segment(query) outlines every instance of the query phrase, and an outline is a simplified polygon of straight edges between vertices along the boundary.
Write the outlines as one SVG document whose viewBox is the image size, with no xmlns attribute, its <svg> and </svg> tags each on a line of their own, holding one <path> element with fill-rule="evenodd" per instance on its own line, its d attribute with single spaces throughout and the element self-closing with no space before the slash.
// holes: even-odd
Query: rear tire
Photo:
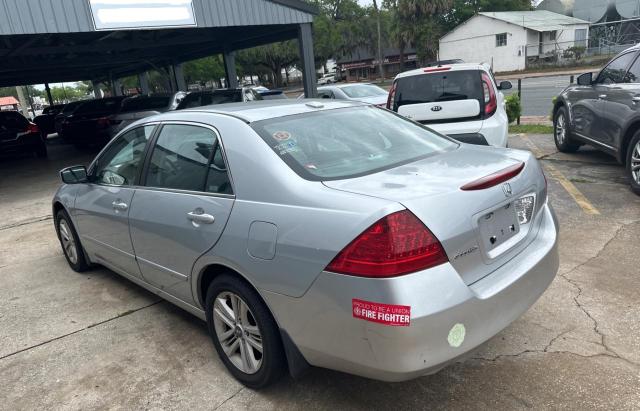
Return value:
<svg viewBox="0 0 640 411">
<path fill-rule="evenodd" d="M 626 170 L 630 180 L 630 188 L 635 194 L 640 195 L 640 132 L 638 130 L 632 138 L 628 147 L 626 161 Z"/>
<path fill-rule="evenodd" d="M 554 141 L 557 148 L 560 152 L 569 153 L 575 152 L 579 149 L 580 145 L 571 139 L 571 132 L 569 127 L 568 116 L 566 108 L 563 106 L 556 111 L 554 118 Z"/>
<path fill-rule="evenodd" d="M 85 257 L 84 251 L 82 247 L 77 233 L 69 216 L 65 210 L 59 210 L 55 217 L 55 228 L 65 257 L 70 267 L 77 272 L 83 272 L 90 268 L 90 266 Z"/>
<path fill-rule="evenodd" d="M 205 302 L 207 323 L 213 343 L 222 361 L 233 376 L 247 387 L 255 389 L 263 388 L 279 380 L 286 369 L 286 360 L 278 326 L 258 294 L 253 288 L 239 278 L 229 274 L 222 274 L 213 280 L 208 289 Z"/>
</svg>

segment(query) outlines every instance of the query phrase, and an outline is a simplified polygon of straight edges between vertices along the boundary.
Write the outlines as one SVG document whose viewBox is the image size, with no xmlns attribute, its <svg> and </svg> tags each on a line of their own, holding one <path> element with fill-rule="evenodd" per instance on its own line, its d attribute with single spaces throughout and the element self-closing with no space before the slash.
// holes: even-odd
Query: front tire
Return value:
<svg viewBox="0 0 640 411">
<path fill-rule="evenodd" d="M 254 389 L 263 388 L 279 380 L 286 368 L 286 360 L 277 324 L 256 291 L 239 278 L 228 274 L 222 274 L 213 280 L 208 289 L 205 303 L 208 328 L 216 350 L 222 361 L 233 376 L 243 384 Z"/>
<path fill-rule="evenodd" d="M 640 130 L 631 139 L 627 153 L 626 164 L 626 170 L 629 177 L 631 190 L 636 194 L 640 195 Z"/>
<path fill-rule="evenodd" d="M 82 272 L 87 270 L 90 266 L 85 257 L 83 249 L 76 231 L 70 218 L 66 211 L 61 210 L 56 214 L 55 223 L 56 231 L 65 257 L 70 267 L 77 272 Z"/>
<path fill-rule="evenodd" d="M 567 110 L 563 105 L 556 112 L 554 119 L 554 141 L 557 148 L 560 152 L 569 153 L 575 152 L 579 149 L 580 145 L 572 140 L 569 126 Z"/>
</svg>

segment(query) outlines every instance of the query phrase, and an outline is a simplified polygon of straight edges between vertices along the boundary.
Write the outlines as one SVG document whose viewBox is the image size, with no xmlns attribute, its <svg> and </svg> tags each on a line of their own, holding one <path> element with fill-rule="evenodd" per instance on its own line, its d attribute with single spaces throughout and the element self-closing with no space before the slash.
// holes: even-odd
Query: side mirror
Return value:
<svg viewBox="0 0 640 411">
<path fill-rule="evenodd" d="M 63 183 L 68 184 L 75 184 L 84 183 L 88 182 L 87 170 L 85 166 L 80 165 L 68 167 L 60 171 L 60 175 Z"/>
<path fill-rule="evenodd" d="M 511 82 L 509 81 L 501 81 L 498 88 L 500 90 L 508 90 L 512 88 L 513 87 Z"/>
<path fill-rule="evenodd" d="M 585 73 L 577 77 L 577 84 L 583 86 L 592 85 L 593 81 L 593 73 L 589 72 L 590 73 Z"/>
</svg>

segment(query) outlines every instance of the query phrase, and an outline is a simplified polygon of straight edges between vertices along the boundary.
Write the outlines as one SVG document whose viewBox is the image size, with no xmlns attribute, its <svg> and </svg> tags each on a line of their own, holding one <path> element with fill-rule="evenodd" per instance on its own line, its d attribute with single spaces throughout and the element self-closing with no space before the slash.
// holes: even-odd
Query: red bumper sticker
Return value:
<svg viewBox="0 0 640 411">
<path fill-rule="evenodd" d="M 357 299 L 352 299 L 352 307 L 353 317 L 365 320 L 392 326 L 410 326 L 410 313 L 411 307 L 402 305 L 392 305 L 365 301 Z"/>
</svg>

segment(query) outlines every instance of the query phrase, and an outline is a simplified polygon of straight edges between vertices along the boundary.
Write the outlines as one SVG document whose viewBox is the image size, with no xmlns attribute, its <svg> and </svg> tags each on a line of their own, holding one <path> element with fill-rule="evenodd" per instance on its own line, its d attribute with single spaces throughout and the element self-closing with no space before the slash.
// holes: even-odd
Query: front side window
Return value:
<svg viewBox="0 0 640 411">
<path fill-rule="evenodd" d="M 629 65 L 636 55 L 633 51 L 622 55 L 613 60 L 601 71 L 596 80 L 596 84 L 610 84 L 623 82 L 626 70 Z"/>
<path fill-rule="evenodd" d="M 161 131 L 154 148 L 146 178 L 146 185 L 152 187 L 192 191 L 205 191 L 217 193 L 231 194 L 232 192 L 227 174 L 227 170 L 215 133 L 207 128 L 189 125 L 164 125 Z"/>
<path fill-rule="evenodd" d="M 121 186 L 125 186 L 134 185 L 142 165 L 143 156 L 146 145 L 156 126 L 150 125 L 137 128 L 126 133 L 116 139 L 100 157 L 95 164 L 93 175 L 95 183 Z"/>
<path fill-rule="evenodd" d="M 508 46 L 507 45 L 507 33 L 499 33 L 501 34 L 496 34 L 496 47 Z"/>
<path fill-rule="evenodd" d="M 629 69 L 625 77 L 624 82 L 627 83 L 640 83 L 640 58 L 639 58 L 635 60 L 635 61 Z"/>
<path fill-rule="evenodd" d="M 303 178 L 314 181 L 332 180 L 356 177 L 373 173 L 422 159 L 434 154 L 457 147 L 455 142 L 438 135 L 415 123 L 382 109 L 368 106 L 363 107 L 329 110 L 282 117 L 255 122 L 250 125 L 279 157 L 292 169 Z"/>
</svg>

